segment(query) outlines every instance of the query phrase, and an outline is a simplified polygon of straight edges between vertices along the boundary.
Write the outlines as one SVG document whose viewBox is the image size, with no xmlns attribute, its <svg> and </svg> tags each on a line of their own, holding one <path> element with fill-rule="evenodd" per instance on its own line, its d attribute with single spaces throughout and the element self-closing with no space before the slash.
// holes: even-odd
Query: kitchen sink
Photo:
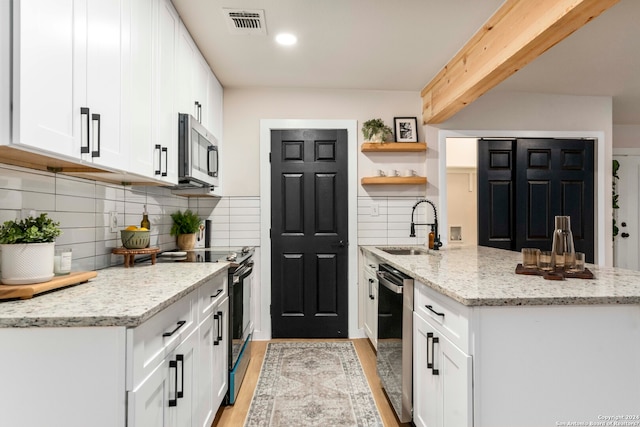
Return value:
<svg viewBox="0 0 640 427">
<path fill-rule="evenodd" d="M 387 253 L 394 255 L 425 255 L 430 254 L 428 250 L 424 248 L 411 247 L 397 248 L 398 247 L 390 248 L 385 248 L 381 247 L 377 248 Z"/>
</svg>

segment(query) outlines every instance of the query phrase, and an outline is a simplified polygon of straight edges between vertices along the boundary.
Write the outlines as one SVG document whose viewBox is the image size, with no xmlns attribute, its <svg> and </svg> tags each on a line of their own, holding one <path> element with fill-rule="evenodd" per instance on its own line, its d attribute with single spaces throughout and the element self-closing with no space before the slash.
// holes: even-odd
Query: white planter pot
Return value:
<svg viewBox="0 0 640 427">
<path fill-rule="evenodd" d="M 51 280 L 54 275 L 54 251 L 55 243 L 50 243 L 8 244 L 0 245 L 0 253 L 2 269 L 1 274 L 2 284 L 11 285 L 29 284 L 45 282 Z"/>
</svg>

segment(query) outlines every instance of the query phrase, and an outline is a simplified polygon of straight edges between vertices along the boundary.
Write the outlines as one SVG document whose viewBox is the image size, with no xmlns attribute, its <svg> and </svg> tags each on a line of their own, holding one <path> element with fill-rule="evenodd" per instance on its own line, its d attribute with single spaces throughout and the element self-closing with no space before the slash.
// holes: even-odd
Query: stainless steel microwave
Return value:
<svg viewBox="0 0 640 427">
<path fill-rule="evenodd" d="M 185 114 L 179 113 L 178 176 L 179 187 L 217 187 L 219 184 L 219 167 L 218 142 L 214 135 L 202 126 L 202 125 L 196 118 L 189 114 Z"/>
</svg>

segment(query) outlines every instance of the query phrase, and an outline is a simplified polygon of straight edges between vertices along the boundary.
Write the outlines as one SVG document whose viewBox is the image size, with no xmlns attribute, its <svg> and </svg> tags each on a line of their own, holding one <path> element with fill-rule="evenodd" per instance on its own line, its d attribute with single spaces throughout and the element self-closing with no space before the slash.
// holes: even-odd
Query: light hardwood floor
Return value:
<svg viewBox="0 0 640 427">
<path fill-rule="evenodd" d="M 245 418 L 249 409 L 264 357 L 268 341 L 252 341 L 252 357 L 239 394 L 234 405 L 221 407 L 217 414 L 212 427 L 238 427 L 243 426 Z M 367 378 L 382 420 L 385 427 L 410 427 L 411 423 L 399 423 L 381 387 L 376 371 L 375 351 L 367 339 L 353 339 L 353 343 Z M 271 342 L 298 341 L 312 341 L 310 340 L 275 340 Z"/>
</svg>

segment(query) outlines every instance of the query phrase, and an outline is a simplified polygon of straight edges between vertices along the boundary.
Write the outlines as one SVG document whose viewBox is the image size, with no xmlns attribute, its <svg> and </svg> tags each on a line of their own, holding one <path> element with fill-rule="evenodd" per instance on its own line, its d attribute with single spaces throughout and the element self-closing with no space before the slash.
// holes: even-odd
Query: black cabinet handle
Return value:
<svg viewBox="0 0 640 427">
<path fill-rule="evenodd" d="M 166 147 L 162 147 L 161 152 L 161 159 L 163 155 L 164 157 L 164 172 L 162 172 L 161 176 L 164 177 L 168 176 L 167 175 L 168 169 L 168 148 Z"/>
<path fill-rule="evenodd" d="M 97 123 L 97 130 L 94 134 L 94 141 L 96 148 L 98 149 L 91 152 L 91 156 L 94 157 L 100 157 L 100 149 L 101 127 L 101 123 L 100 114 L 92 114 L 91 117 L 92 118 L 92 122 L 94 122 L 94 127 Z M 95 131 L 95 126 L 94 129 Z"/>
<path fill-rule="evenodd" d="M 201 123 L 201 106 L 199 102 L 197 101 L 195 101 L 195 115 L 198 122 Z"/>
<path fill-rule="evenodd" d="M 222 311 L 218 311 L 217 313 L 218 317 L 218 334 L 217 339 L 220 343 L 221 342 L 223 338 L 222 335 L 223 330 L 222 326 L 223 320 L 223 313 Z"/>
<path fill-rule="evenodd" d="M 220 317 L 217 313 L 213 315 L 213 317 L 216 322 L 216 331 L 218 336 L 214 339 L 213 344 L 215 346 L 219 345 L 221 338 L 219 335 L 220 335 L 220 325 L 221 319 L 220 321 Z"/>
<path fill-rule="evenodd" d="M 177 389 L 177 366 L 176 369 L 176 394 L 177 398 L 183 398 L 184 396 L 184 355 L 182 355 L 178 354 L 177 356 L 176 354 L 176 363 L 180 362 L 181 368 L 181 388 L 179 392 Z"/>
<path fill-rule="evenodd" d="M 166 332 L 161 336 L 165 337 L 169 337 L 171 336 L 181 328 L 187 322 L 183 320 L 179 321 L 178 320 L 176 328 L 170 332 Z"/>
<path fill-rule="evenodd" d="M 161 173 L 162 156 L 162 152 L 161 148 L 162 148 L 160 144 L 156 144 L 154 149 L 157 150 L 158 156 L 158 168 L 154 170 L 154 174 L 156 175 L 160 175 Z"/>
<path fill-rule="evenodd" d="M 175 369 L 174 382 L 176 391 L 175 391 L 174 395 L 175 399 L 169 399 L 168 404 L 169 407 L 173 407 L 177 406 L 177 385 L 178 381 L 177 360 L 171 360 L 169 363 L 169 369 Z"/>
<path fill-rule="evenodd" d="M 210 296 L 210 298 L 215 298 L 223 292 L 223 289 L 218 289 L 216 293 L 215 294 Z"/>
<path fill-rule="evenodd" d="M 425 305 L 426 308 L 435 314 L 439 316 L 445 317 L 445 313 L 441 313 L 434 310 L 432 305 Z"/>
<path fill-rule="evenodd" d="M 430 342 L 432 346 L 433 338 L 433 333 L 429 332 L 428 334 L 427 332 L 427 358 L 426 356 L 427 362 L 427 368 L 429 369 L 433 369 L 433 345 L 432 348 L 432 355 L 430 359 L 429 354 L 429 350 Z"/>
<path fill-rule="evenodd" d="M 374 299 L 372 293 L 372 287 L 374 280 L 372 279 L 368 279 L 369 285 L 369 297 L 370 299 Z"/>
<path fill-rule="evenodd" d="M 81 153 L 89 153 L 90 151 L 90 109 L 86 107 L 81 107 L 81 116 L 86 116 L 85 131 L 85 135 L 81 135 Z M 82 144 L 86 141 L 86 146 Z"/>
<path fill-rule="evenodd" d="M 439 370 L 435 368 L 435 344 L 439 342 L 439 338 L 434 336 L 431 341 L 432 345 L 431 349 L 432 357 L 432 375 L 439 375 Z"/>
</svg>

